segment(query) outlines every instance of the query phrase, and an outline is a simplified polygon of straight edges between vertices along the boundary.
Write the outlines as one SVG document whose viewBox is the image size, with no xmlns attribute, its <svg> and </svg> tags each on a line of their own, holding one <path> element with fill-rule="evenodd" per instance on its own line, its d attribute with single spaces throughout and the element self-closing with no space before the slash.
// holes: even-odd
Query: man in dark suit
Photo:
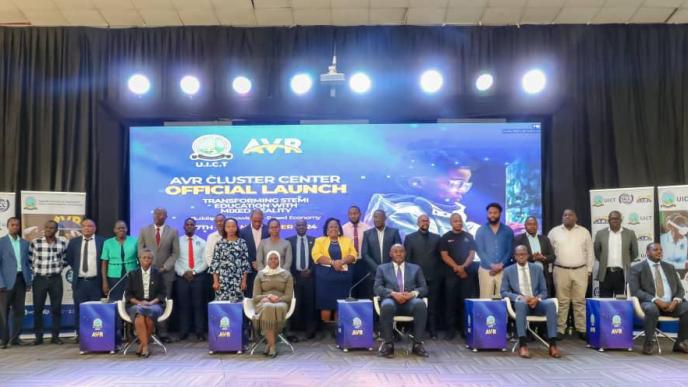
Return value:
<svg viewBox="0 0 688 387">
<path fill-rule="evenodd" d="M 21 228 L 19 218 L 12 217 L 7 220 L 8 235 L 0 239 L 0 348 L 5 349 L 7 345 L 20 346 L 19 336 L 25 312 L 25 302 L 26 292 L 31 290 L 32 276 L 28 255 L 29 243 L 21 238 L 20 233 Z M 12 330 L 11 335 L 9 328 L 10 314 L 12 318 Z"/>
<path fill-rule="evenodd" d="M 648 355 L 652 354 L 654 349 L 653 342 L 659 316 L 679 317 L 679 327 L 678 336 L 673 348 L 674 352 L 688 353 L 688 310 L 688 303 L 684 301 L 685 292 L 674 266 L 662 261 L 663 251 L 660 243 L 650 243 L 646 250 L 647 256 L 646 260 L 632 267 L 629 283 L 632 296 L 637 297 L 645 314 L 645 340 L 642 352 Z"/>
<path fill-rule="evenodd" d="M 502 297 L 508 297 L 513 304 L 516 315 L 516 329 L 519 340 L 519 355 L 524 358 L 530 358 L 527 344 L 526 329 L 527 323 L 526 319 L 528 315 L 546 316 L 549 347 L 549 356 L 559 359 L 560 353 L 556 345 L 557 331 L 557 310 L 555 300 L 549 299 L 542 267 L 536 264 L 528 262 L 528 251 L 526 245 L 517 245 L 514 252 L 517 264 L 509 266 L 505 269 L 500 292 Z"/>
<path fill-rule="evenodd" d="M 608 220 L 609 228 L 598 231 L 595 236 L 594 243 L 594 250 L 595 256 L 599 263 L 598 269 L 599 291 L 599 297 L 611 298 L 616 295 L 625 294 L 627 279 L 631 263 L 638 255 L 638 248 L 637 239 L 634 231 L 621 227 L 622 219 L 622 214 L 618 211 L 611 211 L 608 216 Z"/>
<path fill-rule="evenodd" d="M 248 249 L 249 261 L 251 267 L 251 271 L 247 277 L 247 287 L 245 291 L 245 296 L 252 297 L 253 285 L 258 269 L 256 261 L 256 253 L 261 240 L 269 237 L 268 227 L 263 223 L 264 215 L 262 210 L 255 208 L 250 215 L 250 224 L 240 229 L 239 233 L 239 237 L 245 240 Z"/>
<path fill-rule="evenodd" d="M 393 319 L 395 315 L 413 316 L 414 320 L 413 341 L 413 353 L 422 357 L 429 357 L 423 346 L 422 341 L 427 319 L 427 308 L 423 299 L 428 293 L 426 281 L 420 266 L 405 261 L 405 248 L 400 244 L 395 244 L 391 247 L 390 256 L 392 261 L 377 266 L 375 277 L 375 293 L 380 299 L 380 325 L 384 342 L 380 350 L 380 355 L 389 358 L 394 357 Z"/>
<path fill-rule="evenodd" d="M 407 262 L 416 264 L 420 266 L 426 279 L 429 291 L 428 300 L 428 331 L 432 339 L 438 337 L 436 332 L 438 313 L 437 313 L 439 298 L 444 285 L 445 267 L 440 256 L 438 246 L 440 239 L 440 235 L 429 232 L 430 221 L 428 215 L 422 214 L 417 218 L 418 231 L 407 235 L 404 240 L 404 246 L 406 250 Z"/>
<path fill-rule="evenodd" d="M 166 209 L 162 208 L 155 208 L 153 215 L 153 219 L 154 223 L 141 230 L 138 241 L 139 257 L 145 249 L 150 249 L 154 256 L 153 267 L 160 272 L 163 278 L 167 298 L 172 298 L 173 289 L 173 285 L 176 278 L 174 267 L 179 255 L 179 238 L 177 230 L 165 224 L 167 213 Z M 167 328 L 167 321 L 160 324 L 159 328 L 161 341 L 168 343 L 172 341 L 168 335 Z"/>
<path fill-rule="evenodd" d="M 307 340 L 315 337 L 316 328 L 314 276 L 313 263 L 311 256 L 312 249 L 315 238 L 307 235 L 307 222 L 302 219 L 295 221 L 296 235 L 287 238 L 290 244 L 294 256 L 290 270 L 294 279 L 294 294 L 297 301 L 296 308 L 292 319 L 295 325 L 301 327 L 305 331 Z"/>
<path fill-rule="evenodd" d="M 361 256 L 368 268 L 368 272 L 375 275 L 378 265 L 389 262 L 390 251 L 393 244 L 401 244 L 401 238 L 398 229 L 385 227 L 386 215 L 383 210 L 376 210 L 373 215 L 374 228 L 365 231 L 363 235 L 362 249 Z M 372 298 L 373 294 L 373 280 L 370 276 L 360 284 L 363 298 Z"/>
<path fill-rule="evenodd" d="M 537 263 L 543 270 L 549 295 L 554 297 L 554 290 L 553 277 L 550 269 L 554 263 L 555 257 L 554 251 L 548 237 L 538 233 L 538 222 L 535 217 L 531 216 L 526 219 L 525 226 L 526 232 L 515 237 L 514 239 L 513 246 L 517 246 L 522 245 L 526 247 L 529 255 L 528 260 L 530 262 Z"/>
<path fill-rule="evenodd" d="M 67 247 L 65 255 L 67 264 L 71 267 L 72 273 L 72 287 L 75 309 L 75 317 L 77 337 L 75 341 L 79 342 L 79 321 L 80 323 L 79 305 L 84 302 L 91 301 L 99 301 L 102 296 L 101 254 L 104 241 L 103 237 L 96 235 L 96 223 L 92 220 L 87 218 L 81 221 L 81 228 L 82 236 L 70 240 Z"/>
</svg>

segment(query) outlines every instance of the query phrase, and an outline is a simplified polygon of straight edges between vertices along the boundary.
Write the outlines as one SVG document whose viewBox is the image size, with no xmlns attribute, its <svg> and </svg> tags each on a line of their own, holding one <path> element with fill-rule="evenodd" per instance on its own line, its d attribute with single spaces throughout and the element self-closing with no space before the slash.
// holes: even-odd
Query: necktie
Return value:
<svg viewBox="0 0 688 387">
<path fill-rule="evenodd" d="M 306 237 L 299 237 L 301 245 L 300 254 L 299 258 L 300 262 L 299 267 L 300 265 L 300 271 L 303 271 L 308 269 L 308 264 L 307 260 L 306 255 L 307 250 Z"/>
<path fill-rule="evenodd" d="M 194 258 L 193 242 L 193 238 L 189 237 L 188 240 L 188 246 L 189 266 L 190 270 L 193 270 L 195 265 Z"/>
<path fill-rule="evenodd" d="M 155 236 L 156 240 L 156 244 L 159 248 L 161 238 L 160 231 L 160 227 L 156 227 L 156 234 Z"/>
<path fill-rule="evenodd" d="M 126 275 L 125 258 L 124 241 L 121 246 L 121 266 L 122 268 L 121 273 L 121 277 L 125 277 L 123 276 Z"/>
<path fill-rule="evenodd" d="M 359 240 L 357 228 L 357 223 L 355 223 L 354 225 L 353 223 L 354 235 L 354 243 L 356 252 L 359 253 Z"/>
<path fill-rule="evenodd" d="M 532 286 L 527 272 L 528 268 L 526 265 L 525 268 L 521 268 L 519 269 L 520 271 L 521 269 L 524 280 L 524 287 L 522 288 L 522 292 L 524 296 L 531 297 L 532 295 Z"/>
<path fill-rule="evenodd" d="M 397 267 L 396 278 L 398 287 L 400 292 L 403 292 L 404 290 L 404 286 L 402 274 L 401 270 L 401 266 L 399 266 Z"/>
<path fill-rule="evenodd" d="M 660 268 L 660 264 L 658 263 L 656 264 L 655 265 L 655 278 L 656 296 L 660 298 L 664 298 L 664 286 L 661 275 Z"/>
<path fill-rule="evenodd" d="M 87 239 L 83 239 L 84 246 L 82 260 L 82 271 L 84 275 L 88 272 L 89 268 L 88 261 L 88 253 L 89 243 L 91 239 Z"/>
</svg>

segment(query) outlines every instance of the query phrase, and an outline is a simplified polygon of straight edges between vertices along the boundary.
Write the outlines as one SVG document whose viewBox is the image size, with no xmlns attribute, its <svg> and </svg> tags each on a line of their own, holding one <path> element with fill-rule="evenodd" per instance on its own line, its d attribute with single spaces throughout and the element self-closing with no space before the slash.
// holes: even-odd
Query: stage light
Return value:
<svg viewBox="0 0 688 387">
<path fill-rule="evenodd" d="M 292 77 L 291 80 L 290 85 L 293 92 L 298 95 L 302 95 L 308 92 L 312 88 L 313 82 L 312 78 L 307 74 L 301 73 Z"/>
<path fill-rule="evenodd" d="M 524 91 L 529 94 L 535 94 L 539 93 L 545 89 L 546 83 L 546 77 L 543 71 L 539 69 L 532 69 L 525 73 L 522 79 L 522 86 Z"/>
<path fill-rule="evenodd" d="M 442 88 L 443 82 L 443 76 L 436 70 L 427 70 L 421 75 L 420 80 L 420 84 L 423 91 L 427 93 L 434 93 L 438 91 Z"/>
<path fill-rule="evenodd" d="M 235 78 L 232 83 L 232 86 L 235 92 L 241 95 L 246 95 L 251 91 L 252 85 L 251 80 L 244 76 L 239 76 Z"/>
<path fill-rule="evenodd" d="M 352 90 L 356 93 L 362 94 L 368 92 L 371 87 L 371 81 L 369 77 L 364 73 L 359 72 L 351 76 L 349 80 L 349 85 Z"/>
<path fill-rule="evenodd" d="M 488 73 L 481 73 L 477 78 L 475 84 L 476 89 L 479 91 L 483 92 L 488 90 L 492 87 L 494 83 L 494 79 L 492 75 Z"/>
<path fill-rule="evenodd" d="M 200 82 L 197 77 L 189 75 L 185 75 L 180 81 L 180 87 L 182 91 L 186 94 L 190 96 L 197 94 L 200 89 Z"/>
<path fill-rule="evenodd" d="M 128 80 L 128 87 L 131 92 L 138 95 L 142 95 L 147 93 L 150 89 L 150 82 L 148 78 L 144 75 L 140 74 L 133 74 Z"/>
</svg>

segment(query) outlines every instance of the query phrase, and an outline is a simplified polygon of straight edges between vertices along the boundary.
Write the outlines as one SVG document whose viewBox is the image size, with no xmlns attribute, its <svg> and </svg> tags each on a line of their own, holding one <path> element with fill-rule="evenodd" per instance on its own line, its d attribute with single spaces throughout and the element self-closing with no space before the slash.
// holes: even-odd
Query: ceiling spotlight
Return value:
<svg viewBox="0 0 688 387">
<path fill-rule="evenodd" d="M 438 91 L 442 88 L 443 82 L 443 75 L 436 70 L 427 70 L 421 75 L 420 80 L 420 84 L 423 91 L 427 93 L 434 93 Z"/>
<path fill-rule="evenodd" d="M 237 93 L 241 95 L 246 95 L 251 91 L 252 85 L 251 80 L 244 76 L 239 76 L 233 79 L 232 86 L 233 90 Z"/>
<path fill-rule="evenodd" d="M 146 94 L 150 89 L 150 82 L 148 78 L 144 75 L 140 74 L 133 74 L 128 80 L 127 84 L 130 91 L 135 94 L 140 95 Z"/>
<path fill-rule="evenodd" d="M 351 76 L 349 80 L 349 85 L 352 90 L 356 93 L 362 94 L 368 92 L 371 87 L 371 81 L 368 75 L 364 73 L 359 72 Z"/>
<path fill-rule="evenodd" d="M 481 73 L 477 78 L 475 84 L 476 89 L 479 91 L 483 92 L 488 90 L 492 87 L 494 83 L 494 79 L 492 75 L 488 73 Z"/>
<path fill-rule="evenodd" d="M 189 75 L 183 77 L 180 81 L 180 87 L 182 91 L 186 94 L 190 96 L 197 94 L 200 89 L 200 82 L 197 77 Z"/>
<path fill-rule="evenodd" d="M 308 92 L 312 88 L 313 82 L 312 78 L 308 74 L 304 73 L 300 73 L 292 77 L 291 80 L 290 85 L 293 92 L 298 95 L 302 95 Z"/>
<path fill-rule="evenodd" d="M 539 69 L 532 69 L 524 74 L 522 81 L 522 86 L 524 91 L 529 94 L 535 94 L 539 93 L 545 89 L 546 83 L 546 77 L 543 71 Z"/>
</svg>

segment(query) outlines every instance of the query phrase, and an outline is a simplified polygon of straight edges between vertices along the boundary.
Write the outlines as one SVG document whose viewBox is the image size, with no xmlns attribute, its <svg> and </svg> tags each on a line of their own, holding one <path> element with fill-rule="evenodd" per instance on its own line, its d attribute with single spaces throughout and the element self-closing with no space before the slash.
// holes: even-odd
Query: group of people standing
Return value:
<svg viewBox="0 0 688 387">
<path fill-rule="evenodd" d="M 302 219 L 294 223 L 295 234 L 283 240 L 280 220 L 271 218 L 266 224 L 261 209 L 252 210 L 249 224 L 241 228 L 237 220 L 220 214 L 215 217 L 216 230 L 205 240 L 196 235 L 196 221 L 191 217 L 184 221 L 184 236 L 166 224 L 167 210 L 160 208 L 153 210 L 153 223 L 141 230 L 138 238 L 129 235 L 125 221 L 116 221 L 110 240 L 97 235 L 94 220 L 82 220 L 82 236 L 69 241 L 57 235 L 58 225 L 53 221 L 46 222 L 43 236 L 29 243 L 21 239 L 19 218 L 8 220 L 9 235 L 0 240 L 0 346 L 19 345 L 18 337 L 24 312 L 24 293 L 32 288 L 35 310 L 42 310 L 48 295 L 51 301 L 52 343 L 63 343 L 59 337 L 62 291 L 62 272 L 65 265 L 71 266 L 78 333 L 78 304 L 103 298 L 126 300 L 137 330 L 148 336 L 165 300 L 175 296 L 179 325 L 179 339 L 186 340 L 193 331 L 198 340 L 205 340 L 205 307 L 209 300 L 239 302 L 251 296 L 259 314 L 253 324 L 267 339 L 266 355 L 276 357 L 275 339 L 285 325 L 285 316 L 294 297 L 298 300 L 294 316 L 289 323 L 289 334 L 302 329 L 305 340 L 314 338 L 319 326 L 334 328 L 337 300 L 346 298 L 351 291 L 358 298 L 381 297 L 380 331 L 383 342 L 380 354 L 392 358 L 394 350 L 390 316 L 401 314 L 414 315 L 413 353 L 428 356 L 422 344 L 425 331 L 434 339 L 441 325 L 445 325 L 447 341 L 464 334 L 464 302 L 466 298 L 511 298 L 517 313 L 516 329 L 523 357 L 529 357 L 525 336 L 525 316 L 531 314 L 547 315 L 551 357 L 559 357 L 556 341 L 564 337 L 569 322 L 581 338 L 585 339 L 585 297 L 589 290 L 595 258 L 599 261 L 600 297 L 610 297 L 625 294 L 629 282 L 631 294 L 640 297 L 650 325 L 660 314 L 675 315 L 681 319 L 677 351 L 688 352 L 688 304 L 683 304 L 683 289 L 672 265 L 661 263 L 661 246 L 655 243 L 648 246 L 648 262 L 630 267 L 638 252 L 637 238 L 632 230 L 621 227 L 621 214 L 613 210 L 608 217 L 609 227 L 592 236 L 588 230 L 577 224 L 576 212 L 566 209 L 561 222 L 546 235 L 540 234 L 537 219 L 531 216 L 525 223 L 526 232 L 515 237 L 512 229 L 501 221 L 502 207 L 496 202 L 486 206 L 487 222 L 473 235 L 463 229 L 464 220 L 458 212 L 450 215 L 451 230 L 441 236 L 430 232 L 430 218 L 423 214 L 417 218 L 418 230 L 402 238 L 398 229 L 387 227 L 385 211 L 374 211 L 372 225 L 364 224 L 359 206 L 348 208 L 348 222 L 342 225 L 336 217 L 325 220 L 321 237 L 308 236 L 308 223 Z M 34 329 L 36 346 L 43 343 L 43 320 L 36 314 Z M 156 326 L 162 341 L 172 341 L 166 322 Z M 147 357 L 147 337 L 137 353 Z M 557 297 L 559 307 L 557 311 L 547 297 Z M 643 351 L 652 353 L 647 341 Z M 11 315 L 13 331 L 8 330 Z"/>
</svg>

